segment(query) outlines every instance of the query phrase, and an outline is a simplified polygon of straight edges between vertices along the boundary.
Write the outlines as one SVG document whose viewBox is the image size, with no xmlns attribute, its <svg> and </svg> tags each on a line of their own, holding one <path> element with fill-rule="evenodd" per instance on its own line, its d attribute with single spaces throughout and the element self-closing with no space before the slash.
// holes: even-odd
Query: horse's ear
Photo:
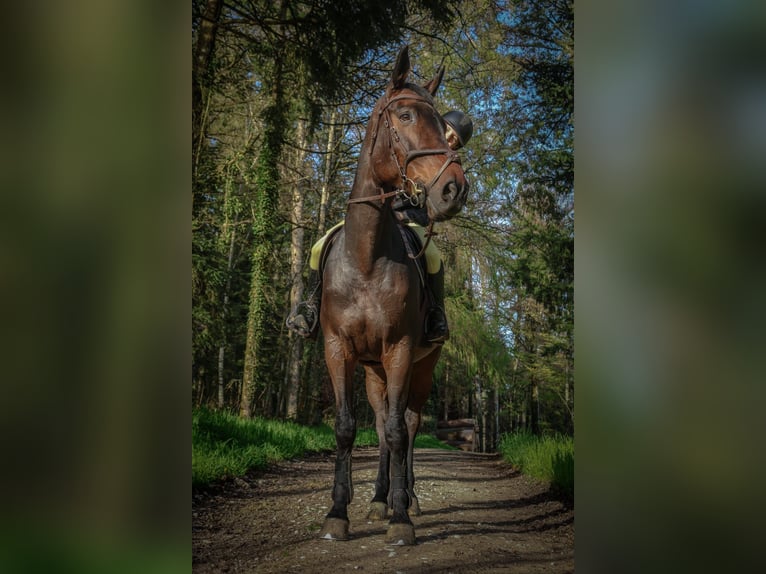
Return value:
<svg viewBox="0 0 766 574">
<path fill-rule="evenodd" d="M 430 96 L 435 96 L 436 92 L 441 84 L 445 70 L 444 66 L 441 66 L 434 78 L 427 83 L 422 86 L 432 95 Z"/>
<path fill-rule="evenodd" d="M 391 84 L 394 89 L 401 89 L 405 83 L 410 70 L 410 62 L 408 52 L 408 45 L 404 45 L 398 54 L 392 75 Z"/>
</svg>

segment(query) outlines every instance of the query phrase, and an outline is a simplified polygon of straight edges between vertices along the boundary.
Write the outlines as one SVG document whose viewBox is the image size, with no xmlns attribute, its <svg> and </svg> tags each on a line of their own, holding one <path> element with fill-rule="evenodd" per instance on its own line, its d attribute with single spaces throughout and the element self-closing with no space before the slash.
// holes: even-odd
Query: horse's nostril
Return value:
<svg viewBox="0 0 766 574">
<path fill-rule="evenodd" d="M 459 191 L 457 186 L 455 182 L 451 180 L 444 188 L 442 194 L 443 199 L 446 201 L 454 200 L 458 195 Z"/>
<path fill-rule="evenodd" d="M 456 190 L 454 196 L 454 200 L 458 202 L 462 205 L 465 205 L 467 197 L 468 191 L 468 186 L 467 182 L 460 185 L 456 185 Z"/>
</svg>

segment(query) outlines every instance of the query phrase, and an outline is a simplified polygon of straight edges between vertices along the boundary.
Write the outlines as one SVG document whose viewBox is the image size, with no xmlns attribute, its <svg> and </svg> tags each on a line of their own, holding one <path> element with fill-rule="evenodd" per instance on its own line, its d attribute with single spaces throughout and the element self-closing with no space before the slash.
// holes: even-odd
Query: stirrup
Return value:
<svg viewBox="0 0 766 574">
<path fill-rule="evenodd" d="M 429 343 L 443 343 L 449 339 L 449 331 L 450 330 L 446 329 L 442 331 L 435 333 L 426 333 L 426 341 Z"/>
<path fill-rule="evenodd" d="M 305 338 L 312 338 L 316 336 L 317 329 L 319 322 L 319 315 L 317 307 L 309 302 L 301 302 L 296 307 L 288 316 L 286 322 L 286 326 L 292 331 Z M 306 317 L 307 315 L 313 317 L 311 324 Z"/>
<path fill-rule="evenodd" d="M 425 337 L 428 342 L 433 343 L 442 343 L 449 339 L 449 330 L 445 312 L 439 307 L 434 307 L 429 310 L 425 320 Z"/>
</svg>

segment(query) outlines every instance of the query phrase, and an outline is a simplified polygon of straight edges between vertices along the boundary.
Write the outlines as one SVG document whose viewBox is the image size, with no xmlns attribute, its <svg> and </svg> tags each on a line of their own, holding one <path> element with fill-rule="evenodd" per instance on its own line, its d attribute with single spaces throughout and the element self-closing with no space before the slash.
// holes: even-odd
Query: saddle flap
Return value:
<svg viewBox="0 0 766 574">
<path fill-rule="evenodd" d="M 406 250 L 416 267 L 420 280 L 421 285 L 425 290 L 427 286 L 425 275 L 427 271 L 425 267 L 425 257 L 414 258 L 416 254 L 420 253 L 423 247 L 423 243 L 418 233 L 410 225 L 398 225 Z"/>
<path fill-rule="evenodd" d="M 343 225 L 339 224 L 334 227 L 326 234 L 320 255 L 318 269 L 321 277 L 323 274 L 325 265 L 330 249 Z"/>
</svg>

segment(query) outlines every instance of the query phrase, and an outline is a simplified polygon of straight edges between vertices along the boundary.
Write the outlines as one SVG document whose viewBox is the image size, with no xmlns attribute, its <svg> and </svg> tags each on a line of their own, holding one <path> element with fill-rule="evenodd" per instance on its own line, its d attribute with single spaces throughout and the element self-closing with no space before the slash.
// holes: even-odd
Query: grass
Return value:
<svg viewBox="0 0 766 574">
<path fill-rule="evenodd" d="M 261 469 L 276 461 L 300 457 L 309 452 L 331 451 L 335 449 L 335 437 L 333 428 L 327 424 L 314 427 L 303 426 L 290 422 L 256 418 L 248 420 L 226 412 L 200 409 L 192 411 L 192 486 L 204 486 L 216 480 L 241 476 L 252 469 Z M 378 436 L 373 428 L 358 429 L 355 446 L 378 446 Z M 421 435 L 416 438 L 415 446 L 419 448 L 451 448 L 429 435 Z"/>
<path fill-rule="evenodd" d="M 445 450 L 459 450 L 457 448 L 440 441 L 435 436 L 427 434 L 418 434 L 416 437 L 414 446 L 417 448 L 437 448 Z"/>
<path fill-rule="evenodd" d="M 552 488 L 573 499 L 574 495 L 574 438 L 561 435 L 538 437 L 530 433 L 518 432 L 503 435 L 500 442 L 499 449 L 505 460 L 517 468 L 523 473 L 536 478 L 550 482 Z"/>
</svg>

